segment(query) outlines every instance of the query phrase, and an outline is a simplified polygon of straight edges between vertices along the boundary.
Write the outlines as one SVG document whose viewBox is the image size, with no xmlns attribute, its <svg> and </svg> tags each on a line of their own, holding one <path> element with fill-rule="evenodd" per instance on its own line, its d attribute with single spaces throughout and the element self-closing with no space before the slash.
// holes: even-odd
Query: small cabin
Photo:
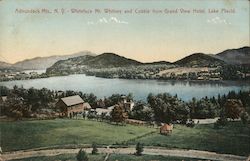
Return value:
<svg viewBox="0 0 250 161">
<path fill-rule="evenodd" d="M 74 95 L 76 96 L 72 96 L 61 98 L 56 104 L 57 109 L 60 111 L 60 115 L 63 116 L 68 117 L 72 116 L 72 115 L 77 113 L 81 113 L 85 110 L 90 109 L 91 107 L 88 103 L 83 101 L 81 97 L 78 95 Z"/>
<path fill-rule="evenodd" d="M 172 133 L 173 129 L 173 124 L 164 124 L 160 129 L 160 134 L 167 135 Z"/>
</svg>

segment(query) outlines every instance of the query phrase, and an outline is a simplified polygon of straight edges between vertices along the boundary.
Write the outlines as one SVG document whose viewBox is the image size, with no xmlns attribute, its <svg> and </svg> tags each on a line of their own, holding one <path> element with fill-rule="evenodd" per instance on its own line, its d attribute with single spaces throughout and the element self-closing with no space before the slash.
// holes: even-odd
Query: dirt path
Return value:
<svg viewBox="0 0 250 161">
<path fill-rule="evenodd" d="M 248 158 L 246 157 L 227 154 L 218 154 L 214 152 L 201 151 L 195 150 L 170 149 L 156 148 L 144 148 L 144 150 L 143 154 L 154 155 L 173 156 L 182 157 L 193 158 L 197 158 L 211 160 L 240 161 L 244 161 Z M 50 149 L 52 150 L 48 150 L 30 151 L 29 150 L 23 151 L 17 151 L 13 152 L 5 153 L 0 156 L 4 161 L 15 159 L 19 159 L 32 157 L 45 156 L 53 156 L 61 154 L 75 154 L 80 150 L 78 149 Z M 120 154 L 134 154 L 135 152 L 135 148 L 98 148 L 99 153 L 113 154 L 111 153 Z M 91 152 L 92 148 L 84 148 L 88 154 Z"/>
</svg>

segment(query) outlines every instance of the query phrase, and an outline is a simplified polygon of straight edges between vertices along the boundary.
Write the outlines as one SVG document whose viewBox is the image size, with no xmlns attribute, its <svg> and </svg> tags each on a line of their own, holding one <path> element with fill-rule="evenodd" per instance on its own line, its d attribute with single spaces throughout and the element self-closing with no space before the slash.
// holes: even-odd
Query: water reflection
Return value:
<svg viewBox="0 0 250 161">
<path fill-rule="evenodd" d="M 115 93 L 124 94 L 133 93 L 135 99 L 140 100 L 145 100 L 150 92 L 155 94 L 167 92 L 173 95 L 177 94 L 181 98 L 184 100 L 190 100 L 194 97 L 199 98 L 206 96 L 210 97 L 215 96 L 219 94 L 225 94 L 232 90 L 236 91 L 243 90 L 250 90 L 250 82 L 221 81 L 220 82 L 192 81 L 179 81 L 149 80 L 139 80 L 117 79 L 109 79 L 99 78 L 91 76 L 86 76 L 82 74 L 77 75 L 63 76 L 58 77 L 54 77 L 39 79 L 27 80 L 23 80 L 4 82 L 0 82 L 0 84 L 8 87 L 12 87 L 15 85 L 21 86 L 22 84 L 24 88 L 28 88 L 32 87 L 37 88 L 43 88 L 43 87 L 54 90 L 72 90 L 81 91 L 84 93 L 93 93 L 99 98 L 107 97 Z"/>
</svg>

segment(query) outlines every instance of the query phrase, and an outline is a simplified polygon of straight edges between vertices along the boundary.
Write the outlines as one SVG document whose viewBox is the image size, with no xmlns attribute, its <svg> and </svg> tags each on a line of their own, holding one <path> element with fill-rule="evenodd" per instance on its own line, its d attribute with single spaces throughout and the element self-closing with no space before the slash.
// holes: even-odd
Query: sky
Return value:
<svg viewBox="0 0 250 161">
<path fill-rule="evenodd" d="M 172 62 L 182 58 L 193 53 L 199 52 L 215 54 L 227 49 L 238 48 L 245 46 L 249 46 L 249 1 L 247 0 L 181 0 L 167 0 L 163 1 L 159 0 L 134 1 L 130 0 L 108 0 L 104 1 L 98 0 L 93 1 L 87 0 L 11 0 L 0 0 L 0 61 L 12 63 L 22 60 L 40 56 L 61 55 L 71 54 L 86 50 L 98 54 L 106 52 L 111 52 L 143 62 L 149 62 L 163 60 Z M 199 10 L 203 10 L 206 12 L 200 13 L 193 12 L 194 9 Z M 116 12 L 105 13 L 105 8 Z M 190 13 L 180 13 L 184 10 L 190 10 Z M 72 13 L 77 10 L 86 11 L 79 13 Z M 161 13 L 153 13 L 153 10 L 163 11 Z M 217 14 L 208 11 L 218 10 Z M 41 12 L 49 9 L 49 13 Z M 92 13 L 86 12 L 92 9 Z"/>
</svg>

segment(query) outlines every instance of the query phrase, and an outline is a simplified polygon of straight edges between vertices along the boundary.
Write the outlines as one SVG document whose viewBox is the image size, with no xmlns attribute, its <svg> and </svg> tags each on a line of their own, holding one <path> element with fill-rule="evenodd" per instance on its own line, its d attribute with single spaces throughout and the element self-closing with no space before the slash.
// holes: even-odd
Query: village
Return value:
<svg viewBox="0 0 250 161">
<path fill-rule="evenodd" d="M 114 68 L 92 69 L 87 69 L 84 73 L 87 75 L 105 78 L 111 78 L 134 79 L 145 79 L 168 80 L 182 80 L 193 81 L 191 80 L 200 81 L 217 81 L 226 80 L 229 78 L 224 78 L 223 74 L 222 67 L 211 68 L 207 67 L 174 67 L 163 65 L 143 65 L 145 66 L 140 66 L 128 68 Z M 249 79 L 250 75 L 249 73 L 244 73 L 238 70 L 230 74 L 236 73 L 233 75 L 234 79 Z"/>
<path fill-rule="evenodd" d="M 44 78 L 49 77 L 44 73 L 38 72 L 35 70 L 26 70 L 22 71 L 10 69 L 3 69 L 5 70 L 0 70 L 0 81 L 4 81 L 19 80 L 36 79 L 40 78 Z"/>
</svg>

